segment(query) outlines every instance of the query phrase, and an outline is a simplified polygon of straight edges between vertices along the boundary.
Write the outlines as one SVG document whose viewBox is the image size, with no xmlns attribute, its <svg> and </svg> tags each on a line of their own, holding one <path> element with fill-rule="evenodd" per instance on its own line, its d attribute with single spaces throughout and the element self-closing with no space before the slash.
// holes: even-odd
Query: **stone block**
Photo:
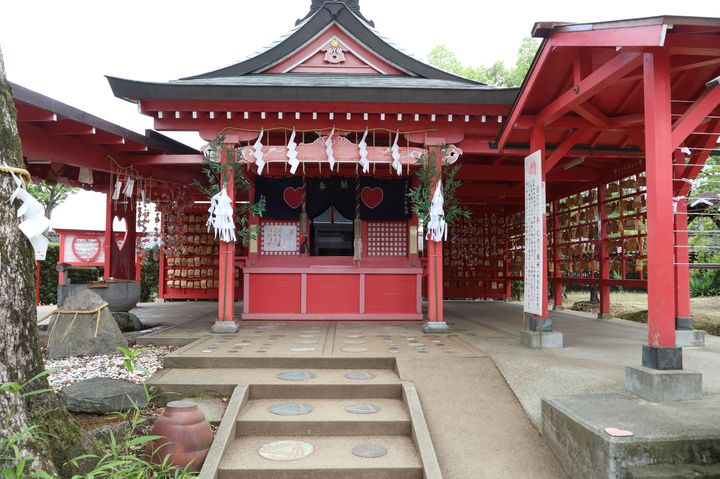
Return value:
<svg viewBox="0 0 720 479">
<path fill-rule="evenodd" d="M 141 407 L 147 404 L 147 399 L 144 386 L 117 379 L 97 377 L 85 380 L 69 385 L 63 389 L 64 402 L 67 409 L 73 412 L 95 414 L 107 414 L 115 412 L 123 412 L 133 408 L 133 402 Z"/>
<path fill-rule="evenodd" d="M 628 479 L 643 466 L 659 464 L 708 464 L 720 462 L 720 428 L 716 421 L 708 420 L 720 414 L 720 404 L 715 398 L 695 402 L 691 405 L 681 402 L 651 403 L 627 394 L 598 394 L 560 397 L 542 400 L 542 435 L 570 478 L 597 479 Z M 609 426 L 632 432 L 632 437 L 613 437 L 604 430 Z M 667 477 L 663 476 L 641 476 L 636 477 Z M 667 476 L 676 479 L 684 476 Z"/>
<path fill-rule="evenodd" d="M 238 327 L 235 321 L 216 321 L 212 327 L 211 332 L 215 334 L 234 334 L 238 332 Z"/>
<path fill-rule="evenodd" d="M 637 366 L 626 366 L 625 390 L 630 393 L 652 402 L 695 400 L 702 399 L 702 375 L 698 372 L 686 370 L 660 370 Z"/>
<path fill-rule="evenodd" d="M 646 345 L 642 345 L 642 366 L 653 369 L 660 370 L 683 370 L 682 357 L 682 349 L 678 347 L 658 347 Z"/>
<path fill-rule="evenodd" d="M 539 349 L 542 341 L 542 348 L 547 349 L 555 349 L 563 347 L 563 333 L 555 331 L 549 332 L 543 332 L 541 336 L 537 331 L 522 330 L 524 331 L 520 331 L 521 344 L 527 347 L 535 349 Z"/>
<path fill-rule="evenodd" d="M 705 347 L 705 331 L 699 330 L 676 330 L 676 346 L 681 348 L 688 347 Z"/>
<path fill-rule="evenodd" d="M 423 331 L 427 334 L 436 334 L 449 333 L 450 329 L 446 322 L 433 322 L 427 321 L 423 327 Z"/>
</svg>

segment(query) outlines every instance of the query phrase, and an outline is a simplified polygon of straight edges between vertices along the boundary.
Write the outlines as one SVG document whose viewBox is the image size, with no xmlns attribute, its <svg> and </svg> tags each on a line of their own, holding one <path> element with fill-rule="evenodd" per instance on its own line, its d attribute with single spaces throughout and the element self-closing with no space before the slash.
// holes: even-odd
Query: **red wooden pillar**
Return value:
<svg viewBox="0 0 720 479">
<path fill-rule="evenodd" d="M 548 245 L 547 238 L 547 220 L 546 207 L 542 217 L 543 238 L 542 243 L 543 258 L 542 265 L 542 313 L 539 317 L 534 315 L 534 320 L 539 322 L 540 326 L 534 327 L 531 320 L 531 329 L 536 330 L 542 327 L 543 331 L 552 331 L 552 321 L 548 314 L 548 286 L 549 282 L 548 273 L 548 260 L 547 249 Z M 531 129 L 530 149 L 531 153 L 541 150 L 542 175 L 543 188 L 546 183 L 546 176 L 545 165 L 546 161 L 545 140 L 545 129 L 541 126 L 537 126 Z"/>
<path fill-rule="evenodd" d="M 105 235 L 103 244 L 104 256 L 104 279 L 108 281 L 111 277 L 112 265 L 112 246 L 114 241 L 113 232 L 113 199 L 112 201 L 113 185 L 111 181 L 110 187 L 106 196 L 107 200 L 106 209 Z"/>
<path fill-rule="evenodd" d="M 508 301 L 512 299 L 512 282 L 510 278 L 511 272 L 510 265 L 510 261 L 512 257 L 510 247 L 509 222 L 510 216 L 506 214 L 504 218 L 504 256 L 503 260 L 504 264 L 504 271 L 505 301 Z"/>
<path fill-rule="evenodd" d="M 428 240 L 428 275 L 427 284 L 428 306 L 428 318 L 424 330 L 429 333 L 440 332 L 448 332 L 449 329 L 444 321 L 443 306 L 443 242 Z M 431 197 L 437 185 L 437 181 L 441 179 L 442 165 L 442 146 L 428 146 L 428 161 L 435 165 L 435 167 L 440 173 L 436 179 L 432 188 Z"/>
<path fill-rule="evenodd" d="M 599 243 L 598 247 L 600 268 L 599 296 L 600 300 L 598 319 L 607 319 L 611 318 L 610 289 L 609 281 L 610 277 L 610 259 L 607 245 L 609 236 L 607 229 L 607 212 L 604 204 L 607 197 L 607 192 L 605 183 L 597 186 L 598 194 L 598 203 L 597 201 L 599 224 Z"/>
<path fill-rule="evenodd" d="M 693 320 L 691 316 L 690 305 L 689 272 L 688 226 L 687 211 L 687 201 L 682 200 L 677 203 L 674 219 L 675 237 L 675 288 L 676 298 L 675 323 L 676 330 L 693 330 Z"/>
<path fill-rule="evenodd" d="M 559 268 L 560 245 L 559 247 L 560 237 L 559 233 L 560 227 L 559 216 L 558 212 L 559 208 L 559 201 L 553 201 L 553 223 L 552 227 L 553 249 L 553 271 L 552 275 L 554 279 L 554 304 L 553 309 L 562 309 L 563 305 L 562 286 L 562 282 L 558 279 L 562 277 Z"/>
<path fill-rule="evenodd" d="M 219 278 L 218 301 L 218 320 L 211 330 L 216 333 L 233 333 L 237 331 L 237 327 L 234 322 L 235 316 L 235 279 L 234 275 L 235 269 L 235 242 L 227 243 L 221 240 L 219 243 Z M 223 164 L 227 166 L 226 173 L 223 178 L 234 209 L 236 208 L 235 199 L 235 184 L 234 180 L 235 174 L 234 168 L 229 164 L 230 160 L 229 155 L 234 155 L 232 145 L 225 145 L 221 154 L 221 160 Z"/>
<path fill-rule="evenodd" d="M 675 296 L 674 279 L 673 188 L 671 110 L 670 67 L 668 50 L 658 49 L 644 54 L 643 72 L 647 186 L 647 226 L 649 233 L 647 239 L 648 267 L 648 345 L 643 346 L 643 366 L 658 369 L 682 369 L 682 350 L 675 347 Z"/>
</svg>

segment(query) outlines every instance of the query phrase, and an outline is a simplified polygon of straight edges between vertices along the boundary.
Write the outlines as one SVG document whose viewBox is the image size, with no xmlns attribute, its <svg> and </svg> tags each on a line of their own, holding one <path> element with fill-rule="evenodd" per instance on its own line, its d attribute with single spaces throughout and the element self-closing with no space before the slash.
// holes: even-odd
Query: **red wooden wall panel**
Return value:
<svg viewBox="0 0 720 479">
<path fill-rule="evenodd" d="M 250 295 L 250 312 L 255 313 L 300 313 L 301 309 L 301 274 L 254 274 L 249 277 L 250 283 L 249 287 Z"/>
<path fill-rule="evenodd" d="M 366 313 L 416 313 L 417 305 L 417 277 L 414 275 L 396 275 L 388 274 L 370 275 L 366 275 L 365 298 Z"/>
<path fill-rule="evenodd" d="M 359 295 L 360 283 L 360 279 L 359 275 L 307 274 L 307 313 L 360 313 L 360 299 Z"/>
</svg>

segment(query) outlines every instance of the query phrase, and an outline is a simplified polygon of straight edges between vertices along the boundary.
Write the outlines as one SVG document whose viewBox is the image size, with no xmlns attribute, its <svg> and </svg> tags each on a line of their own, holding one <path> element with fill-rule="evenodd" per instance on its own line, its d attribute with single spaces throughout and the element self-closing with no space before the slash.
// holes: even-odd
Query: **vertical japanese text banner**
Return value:
<svg viewBox="0 0 720 479">
<path fill-rule="evenodd" d="M 546 202 L 545 191 L 545 185 L 542 179 L 542 152 L 538 150 L 525 158 L 524 166 L 525 190 L 525 233 L 524 238 L 525 242 L 524 257 L 524 311 L 531 314 L 542 315 L 544 290 L 543 257 L 544 251 L 543 240 Z"/>
</svg>

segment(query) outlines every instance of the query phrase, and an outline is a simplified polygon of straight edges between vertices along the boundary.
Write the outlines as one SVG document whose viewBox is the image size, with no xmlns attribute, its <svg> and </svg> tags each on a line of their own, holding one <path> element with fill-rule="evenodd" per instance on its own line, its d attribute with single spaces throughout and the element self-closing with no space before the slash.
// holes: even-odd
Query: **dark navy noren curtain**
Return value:
<svg viewBox="0 0 720 479">
<path fill-rule="evenodd" d="M 302 209 L 303 198 L 302 183 L 302 177 L 280 178 L 268 178 L 256 175 L 255 182 L 254 203 L 264 202 L 265 210 L 262 215 L 266 218 L 286 220 L 299 220 Z"/>
<path fill-rule="evenodd" d="M 306 178 L 306 190 L 305 197 L 307 214 L 311 218 L 315 218 L 332 206 L 344 217 L 351 219 L 356 217 L 356 199 L 359 194 L 360 219 L 377 221 L 388 220 L 406 220 L 412 217 L 411 207 L 407 195 L 410 189 L 410 178 L 388 179 L 369 177 L 360 177 L 359 189 L 356 185 L 356 178 L 350 177 L 333 176 L 322 178 Z M 298 220 L 302 209 L 303 194 L 301 177 L 284 178 L 268 178 L 257 176 L 255 182 L 255 202 L 264 201 L 265 205 L 264 217 L 276 219 Z"/>
<path fill-rule="evenodd" d="M 397 220 L 408 220 L 413 216 L 408 195 L 411 186 L 409 178 L 389 179 L 370 177 L 360 177 L 360 218 L 364 220 L 378 221 Z"/>
</svg>

